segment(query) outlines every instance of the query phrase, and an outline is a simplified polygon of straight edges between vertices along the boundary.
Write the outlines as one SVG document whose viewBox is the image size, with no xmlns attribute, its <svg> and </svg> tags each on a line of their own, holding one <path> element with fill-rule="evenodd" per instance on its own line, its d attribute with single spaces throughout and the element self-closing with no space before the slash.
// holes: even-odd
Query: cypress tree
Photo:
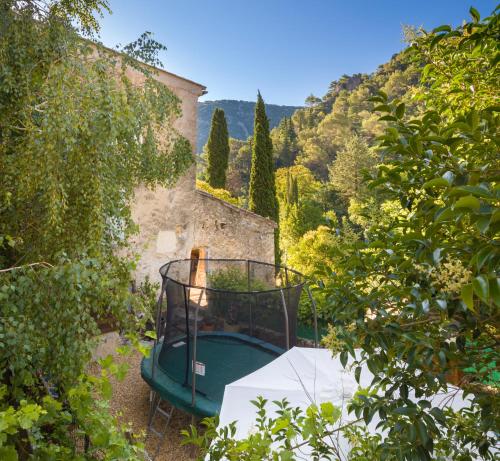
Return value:
<svg viewBox="0 0 500 461">
<path fill-rule="evenodd" d="M 259 91 L 258 94 L 255 109 L 251 172 L 249 190 L 249 209 L 265 217 L 269 217 L 278 223 L 279 213 L 278 203 L 276 195 L 275 174 L 272 140 L 270 136 L 269 121 L 266 114 L 264 101 Z M 280 261 L 279 247 L 278 243 L 279 239 L 279 230 L 276 228 L 275 237 L 275 260 L 278 265 Z"/>
<path fill-rule="evenodd" d="M 207 181 L 212 188 L 221 188 L 225 189 L 226 185 L 226 172 L 228 165 L 228 161 L 230 149 L 228 132 L 226 118 L 223 110 L 217 107 L 213 112 L 209 137 L 206 146 L 207 170 Z"/>
</svg>

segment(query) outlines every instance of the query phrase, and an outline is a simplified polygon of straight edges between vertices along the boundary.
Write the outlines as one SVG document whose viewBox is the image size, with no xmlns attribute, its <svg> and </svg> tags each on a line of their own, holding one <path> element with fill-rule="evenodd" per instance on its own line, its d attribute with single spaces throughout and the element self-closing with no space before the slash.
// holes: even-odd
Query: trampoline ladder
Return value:
<svg viewBox="0 0 500 461">
<path fill-rule="evenodd" d="M 163 410 L 160 406 L 163 400 L 161 398 L 156 392 L 151 392 L 150 412 L 148 426 L 148 434 L 151 434 L 155 436 L 159 439 L 153 456 L 149 458 L 153 461 L 158 455 L 165 438 L 170 422 L 172 416 L 174 411 L 174 407 L 172 405 L 169 411 Z M 157 417 L 164 421 L 165 425 L 163 429 L 159 430 L 155 429 L 154 425 L 156 416 Z"/>
</svg>

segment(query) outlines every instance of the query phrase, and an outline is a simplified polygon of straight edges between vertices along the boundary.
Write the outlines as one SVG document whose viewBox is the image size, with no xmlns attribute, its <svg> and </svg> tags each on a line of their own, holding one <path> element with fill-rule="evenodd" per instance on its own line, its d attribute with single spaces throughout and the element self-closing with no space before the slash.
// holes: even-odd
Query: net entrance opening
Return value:
<svg viewBox="0 0 500 461">
<path fill-rule="evenodd" d="M 186 411 L 203 416 L 216 414 L 220 408 L 225 385 L 230 383 L 262 367 L 296 344 L 297 311 L 304 280 L 302 275 L 290 269 L 260 262 L 248 260 L 204 259 L 193 253 L 191 259 L 170 262 L 161 268 L 162 288 L 158 306 L 156 325 L 157 340 L 151 356 L 143 361 L 142 372 L 144 379 L 167 400 Z"/>
</svg>

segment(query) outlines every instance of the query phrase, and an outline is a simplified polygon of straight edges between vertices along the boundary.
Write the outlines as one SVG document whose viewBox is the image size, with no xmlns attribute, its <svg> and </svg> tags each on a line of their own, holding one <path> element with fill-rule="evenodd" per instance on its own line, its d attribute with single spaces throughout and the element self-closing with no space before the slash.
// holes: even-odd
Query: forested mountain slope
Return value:
<svg viewBox="0 0 500 461">
<path fill-rule="evenodd" d="M 217 100 L 215 101 L 205 101 L 199 103 L 198 120 L 198 132 L 197 151 L 201 152 L 207 140 L 209 132 L 212 115 L 215 108 L 220 108 L 224 110 L 228 125 L 229 136 L 236 139 L 245 140 L 253 134 L 253 122 L 255 102 L 232 100 Z M 267 115 L 270 121 L 270 127 L 273 128 L 277 126 L 283 118 L 291 116 L 299 107 L 295 106 L 286 106 L 270 104 L 266 104 L 266 109 Z"/>
<path fill-rule="evenodd" d="M 331 196 L 333 191 L 339 195 L 338 187 L 332 188 L 330 170 L 339 152 L 357 145 L 351 142 L 352 136 L 357 136 L 369 146 L 373 145 L 375 138 L 382 133 L 385 124 L 373 110 L 374 104 L 369 99 L 379 91 L 385 92 L 390 99 L 399 98 L 407 103 L 407 113 L 415 112 L 417 102 L 412 98 L 419 76 L 418 69 L 402 54 L 397 54 L 371 74 L 357 74 L 350 76 L 345 75 L 331 83 L 325 95 L 321 98 L 310 96 L 306 101 L 306 107 L 295 110 L 291 116 L 285 116 L 279 124 L 272 131 L 272 135 L 276 168 L 288 167 L 299 165 L 305 167 L 323 186 L 325 196 Z M 251 152 L 250 139 L 243 141 L 232 139 L 227 188 L 235 196 L 244 198 L 247 190 Z M 367 162 L 355 153 L 354 157 L 363 165 Z M 348 174 L 355 174 L 356 165 L 351 165 Z M 268 111 L 273 126 L 272 112 Z"/>
</svg>

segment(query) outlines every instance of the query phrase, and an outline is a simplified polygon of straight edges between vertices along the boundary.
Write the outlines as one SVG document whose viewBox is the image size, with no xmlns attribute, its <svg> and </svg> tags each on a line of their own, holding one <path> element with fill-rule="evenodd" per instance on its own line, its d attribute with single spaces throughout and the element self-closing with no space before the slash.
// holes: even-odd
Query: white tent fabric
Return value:
<svg viewBox="0 0 500 461">
<path fill-rule="evenodd" d="M 331 402 L 342 410 L 342 417 L 338 424 L 344 424 L 355 417 L 347 413 L 347 404 L 359 387 L 367 387 L 374 376 L 366 369 L 362 369 L 359 386 L 354 377 L 354 372 L 343 368 L 338 358 L 332 358 L 331 350 L 294 347 L 264 367 L 226 386 L 221 409 L 219 426 L 225 426 L 236 420 L 236 439 L 246 438 L 253 431 L 257 408 L 250 402 L 260 396 L 269 401 L 287 399 L 291 406 L 305 409 L 313 403 Z M 433 398 L 433 405 L 450 405 L 457 410 L 465 403 L 456 391 Z M 339 438 L 336 442 L 344 455 L 348 453 L 349 447 L 346 440 Z M 273 417 L 275 408 L 274 404 L 268 403 L 268 415 Z M 378 420 L 373 420 L 369 426 L 369 430 L 374 431 Z M 306 452 L 299 453 L 303 459 L 308 459 Z"/>
</svg>

